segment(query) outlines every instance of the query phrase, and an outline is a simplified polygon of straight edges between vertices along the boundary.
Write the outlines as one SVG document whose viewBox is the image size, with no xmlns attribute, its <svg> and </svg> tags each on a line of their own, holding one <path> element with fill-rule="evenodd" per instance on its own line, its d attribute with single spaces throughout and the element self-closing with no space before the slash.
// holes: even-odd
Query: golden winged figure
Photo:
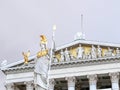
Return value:
<svg viewBox="0 0 120 90">
<path fill-rule="evenodd" d="M 47 44 L 47 39 L 45 35 L 40 35 L 42 45 L 43 44 Z"/>
<path fill-rule="evenodd" d="M 23 51 L 22 54 L 24 57 L 24 63 L 27 64 L 28 64 L 28 58 L 30 55 L 30 49 L 29 51 L 25 53 Z"/>
</svg>

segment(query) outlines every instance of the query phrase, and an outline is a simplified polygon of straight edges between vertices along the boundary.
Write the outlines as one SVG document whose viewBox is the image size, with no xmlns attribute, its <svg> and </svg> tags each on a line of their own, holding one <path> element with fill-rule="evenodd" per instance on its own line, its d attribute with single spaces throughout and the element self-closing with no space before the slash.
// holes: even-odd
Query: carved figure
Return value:
<svg viewBox="0 0 120 90">
<path fill-rule="evenodd" d="M 77 59 L 82 59 L 83 58 L 84 50 L 81 46 L 81 44 L 79 44 L 79 46 L 77 50 Z"/>
<path fill-rule="evenodd" d="M 96 53 L 96 49 L 92 44 L 91 53 L 91 58 L 96 58 L 97 57 Z"/>
<path fill-rule="evenodd" d="M 66 47 L 65 54 L 65 59 L 66 61 L 70 61 L 70 54 L 68 50 L 67 49 Z"/>
<path fill-rule="evenodd" d="M 88 52 L 86 55 L 86 59 L 91 59 L 92 55 L 91 57 L 91 52 Z"/>
<path fill-rule="evenodd" d="M 106 56 L 112 56 L 112 50 L 109 46 L 108 49 L 108 53 L 107 51 Z"/>
<path fill-rule="evenodd" d="M 1 67 L 6 66 L 8 61 L 7 60 L 3 60 L 1 64 Z"/>
<path fill-rule="evenodd" d="M 30 49 L 29 51 L 25 53 L 23 51 L 22 54 L 24 57 L 24 63 L 27 64 L 28 64 L 28 58 L 30 55 Z"/>
<path fill-rule="evenodd" d="M 60 53 L 61 57 L 61 61 L 62 63 L 65 59 L 64 53 L 62 49 Z"/>
<path fill-rule="evenodd" d="M 120 52 L 119 48 L 116 48 L 116 56 L 119 56 L 120 54 Z"/>
<path fill-rule="evenodd" d="M 55 56 L 54 54 L 53 57 L 53 61 L 51 61 L 55 63 L 59 61 L 58 60 Z"/>
<path fill-rule="evenodd" d="M 98 58 L 102 57 L 102 50 L 100 46 L 98 44 L 97 50 L 97 54 Z"/>
</svg>

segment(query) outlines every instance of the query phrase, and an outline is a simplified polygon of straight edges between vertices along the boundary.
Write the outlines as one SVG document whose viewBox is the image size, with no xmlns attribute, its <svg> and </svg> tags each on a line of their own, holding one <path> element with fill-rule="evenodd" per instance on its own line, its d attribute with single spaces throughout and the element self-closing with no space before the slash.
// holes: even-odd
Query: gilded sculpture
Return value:
<svg viewBox="0 0 120 90">
<path fill-rule="evenodd" d="M 28 64 L 28 58 L 30 55 L 30 49 L 29 51 L 25 53 L 26 52 L 22 52 L 22 54 L 24 57 L 24 63 L 27 64 Z"/>
<path fill-rule="evenodd" d="M 40 35 L 40 45 L 41 49 L 37 54 L 37 58 L 39 58 L 43 56 L 46 56 L 48 54 L 47 43 L 47 39 L 45 35 Z"/>
</svg>

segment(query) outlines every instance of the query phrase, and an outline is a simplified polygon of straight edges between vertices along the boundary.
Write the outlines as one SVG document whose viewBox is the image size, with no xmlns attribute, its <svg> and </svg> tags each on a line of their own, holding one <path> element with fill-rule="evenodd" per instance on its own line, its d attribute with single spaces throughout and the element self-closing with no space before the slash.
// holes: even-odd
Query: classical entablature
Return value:
<svg viewBox="0 0 120 90">
<path fill-rule="evenodd" d="M 65 82 L 68 81 L 68 87 L 69 85 L 69 81 L 74 86 L 76 78 L 79 81 L 85 81 L 84 84 L 89 78 L 89 81 L 88 82 L 96 85 L 97 79 L 96 79 L 98 76 L 101 81 L 103 78 L 101 80 L 101 76 L 105 76 L 105 78 L 110 77 L 112 78 L 114 72 L 117 76 L 120 71 L 120 44 L 106 43 L 93 41 L 83 40 L 77 40 L 72 42 L 61 46 L 56 48 L 54 51 L 51 65 L 50 78 L 50 80 L 53 87 L 53 82 L 55 82 L 56 80 L 57 84 L 55 87 L 56 89 L 59 83 L 63 84 L 64 90 L 66 90 L 67 85 L 64 85 Z M 33 57 L 30 57 L 27 66 L 25 63 L 24 65 L 24 60 L 21 60 L 11 64 L 6 65 L 1 68 L 3 72 L 7 75 L 6 79 L 6 83 L 13 83 L 19 86 L 20 85 L 22 84 L 27 85 L 26 81 L 27 82 L 29 82 L 33 83 L 34 77 L 34 73 L 35 59 L 38 57 L 36 56 L 31 56 Z M 87 87 L 83 85 L 81 88 L 87 88 Z M 92 90 L 96 90 L 95 88 L 93 89 L 89 89 Z M 78 84 L 80 82 L 77 82 L 77 83 Z M 21 89 L 23 88 L 21 87 L 20 87 Z M 61 82 L 59 81 L 62 80 Z M 29 89 L 32 90 L 34 89 Z M 72 83 L 71 81 L 72 79 Z"/>
</svg>

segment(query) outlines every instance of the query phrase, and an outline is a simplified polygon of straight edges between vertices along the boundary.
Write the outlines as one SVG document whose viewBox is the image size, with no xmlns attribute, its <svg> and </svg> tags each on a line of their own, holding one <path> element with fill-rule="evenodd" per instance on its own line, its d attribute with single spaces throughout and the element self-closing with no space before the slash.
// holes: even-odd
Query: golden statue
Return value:
<svg viewBox="0 0 120 90">
<path fill-rule="evenodd" d="M 27 64 L 28 64 L 28 58 L 30 55 L 30 49 L 29 51 L 25 53 L 23 51 L 22 54 L 24 57 L 24 63 Z"/>
<path fill-rule="evenodd" d="M 40 44 L 41 50 L 45 50 L 47 46 L 47 39 L 45 35 L 40 35 L 40 40 L 41 38 Z"/>
<path fill-rule="evenodd" d="M 39 51 L 37 54 L 37 58 L 39 58 L 43 56 L 46 56 L 48 54 L 48 50 L 46 49 L 47 50 Z"/>
<path fill-rule="evenodd" d="M 45 35 L 40 35 L 42 45 L 43 44 L 47 44 L 47 39 Z"/>
<path fill-rule="evenodd" d="M 40 35 L 40 40 L 41 38 L 40 45 L 41 49 L 37 54 L 37 58 L 39 58 L 48 54 L 47 43 L 47 39 L 45 35 Z"/>
</svg>

